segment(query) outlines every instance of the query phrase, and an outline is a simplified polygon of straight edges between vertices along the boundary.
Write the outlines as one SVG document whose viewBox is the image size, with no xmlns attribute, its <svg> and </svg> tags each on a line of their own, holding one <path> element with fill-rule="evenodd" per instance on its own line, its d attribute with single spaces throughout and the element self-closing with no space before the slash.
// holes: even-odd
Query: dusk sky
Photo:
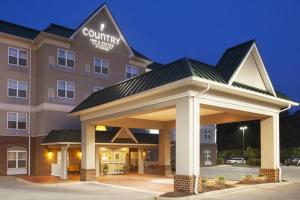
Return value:
<svg viewBox="0 0 300 200">
<path fill-rule="evenodd" d="M 300 102 L 300 1 L 296 0 L 251 0 L 247 1 L 233 0 L 209 0 L 205 1 L 193 0 L 178 1 L 170 0 L 113 0 L 109 1 L 93 0 L 53 0 L 49 1 L 37 0 L 16 1 L 6 0 L 1 0 L 0 19 L 41 30 L 45 28 L 52 22 L 72 28 L 76 28 L 84 20 L 100 5 L 106 2 L 130 45 L 150 58 L 161 63 L 167 63 L 182 57 L 190 57 L 210 64 L 215 65 L 226 48 L 251 39 L 256 39 L 258 46 L 271 79 L 275 87 L 296 101 Z"/>
</svg>

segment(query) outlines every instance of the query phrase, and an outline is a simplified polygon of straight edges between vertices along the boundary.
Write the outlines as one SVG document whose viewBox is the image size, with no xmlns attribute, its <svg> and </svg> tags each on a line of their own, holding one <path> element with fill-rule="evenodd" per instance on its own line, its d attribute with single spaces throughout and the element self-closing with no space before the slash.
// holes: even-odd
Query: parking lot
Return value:
<svg viewBox="0 0 300 200">
<path fill-rule="evenodd" d="M 257 167 L 242 167 L 227 165 L 219 165 L 221 166 L 204 167 L 200 170 L 201 176 L 211 178 L 219 176 L 223 176 L 227 179 L 234 180 L 241 180 L 241 178 L 245 175 L 251 175 L 255 176 L 258 175 L 259 168 Z M 300 182 L 300 167 L 292 166 L 286 167 L 288 166 L 282 166 L 282 179 L 285 180 L 296 182 Z"/>
</svg>

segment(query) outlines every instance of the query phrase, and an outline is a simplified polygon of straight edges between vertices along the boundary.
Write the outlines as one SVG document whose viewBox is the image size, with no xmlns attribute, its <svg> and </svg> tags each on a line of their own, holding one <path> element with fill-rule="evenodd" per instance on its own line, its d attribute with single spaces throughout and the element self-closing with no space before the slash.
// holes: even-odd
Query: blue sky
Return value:
<svg viewBox="0 0 300 200">
<path fill-rule="evenodd" d="M 93 10 L 103 3 L 107 3 L 130 45 L 154 60 L 165 63 L 184 57 L 190 57 L 214 65 L 218 60 L 226 48 L 251 39 L 256 39 L 260 51 L 272 81 L 276 88 L 300 103 L 300 1 L 296 0 L 242 0 L 228 0 L 224 1 L 218 0 L 188 0 L 182 1 L 176 0 L 113 0 L 109 1 L 93 0 L 20 0 L 16 1 L 6 0 L 1 0 L 0 13 L 0 19 L 43 30 L 50 23 L 56 23 L 73 28 L 77 27 Z"/>
</svg>

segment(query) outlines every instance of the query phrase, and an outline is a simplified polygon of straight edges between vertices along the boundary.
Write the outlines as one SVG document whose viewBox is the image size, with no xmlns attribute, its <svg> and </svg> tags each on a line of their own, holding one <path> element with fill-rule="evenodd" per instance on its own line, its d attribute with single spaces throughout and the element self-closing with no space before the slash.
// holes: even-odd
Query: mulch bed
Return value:
<svg viewBox="0 0 300 200">
<path fill-rule="evenodd" d="M 221 190 L 224 189 L 231 188 L 235 187 L 233 185 L 229 185 L 225 184 L 226 185 L 219 185 L 205 186 L 203 187 L 201 192 L 199 194 L 211 191 Z M 184 197 L 191 196 L 191 194 L 186 192 L 170 192 L 160 195 L 160 197 L 174 198 L 179 197 Z"/>
</svg>

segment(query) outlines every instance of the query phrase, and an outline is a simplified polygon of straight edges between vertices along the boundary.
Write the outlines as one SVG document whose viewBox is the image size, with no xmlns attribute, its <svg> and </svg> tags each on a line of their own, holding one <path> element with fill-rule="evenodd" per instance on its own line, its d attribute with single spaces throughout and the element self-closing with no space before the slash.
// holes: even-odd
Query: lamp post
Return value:
<svg viewBox="0 0 300 200">
<path fill-rule="evenodd" d="M 240 130 L 242 130 L 243 138 L 243 159 L 244 157 L 244 134 L 246 129 L 247 131 L 247 126 L 242 126 L 244 127 L 240 127 Z"/>
</svg>

